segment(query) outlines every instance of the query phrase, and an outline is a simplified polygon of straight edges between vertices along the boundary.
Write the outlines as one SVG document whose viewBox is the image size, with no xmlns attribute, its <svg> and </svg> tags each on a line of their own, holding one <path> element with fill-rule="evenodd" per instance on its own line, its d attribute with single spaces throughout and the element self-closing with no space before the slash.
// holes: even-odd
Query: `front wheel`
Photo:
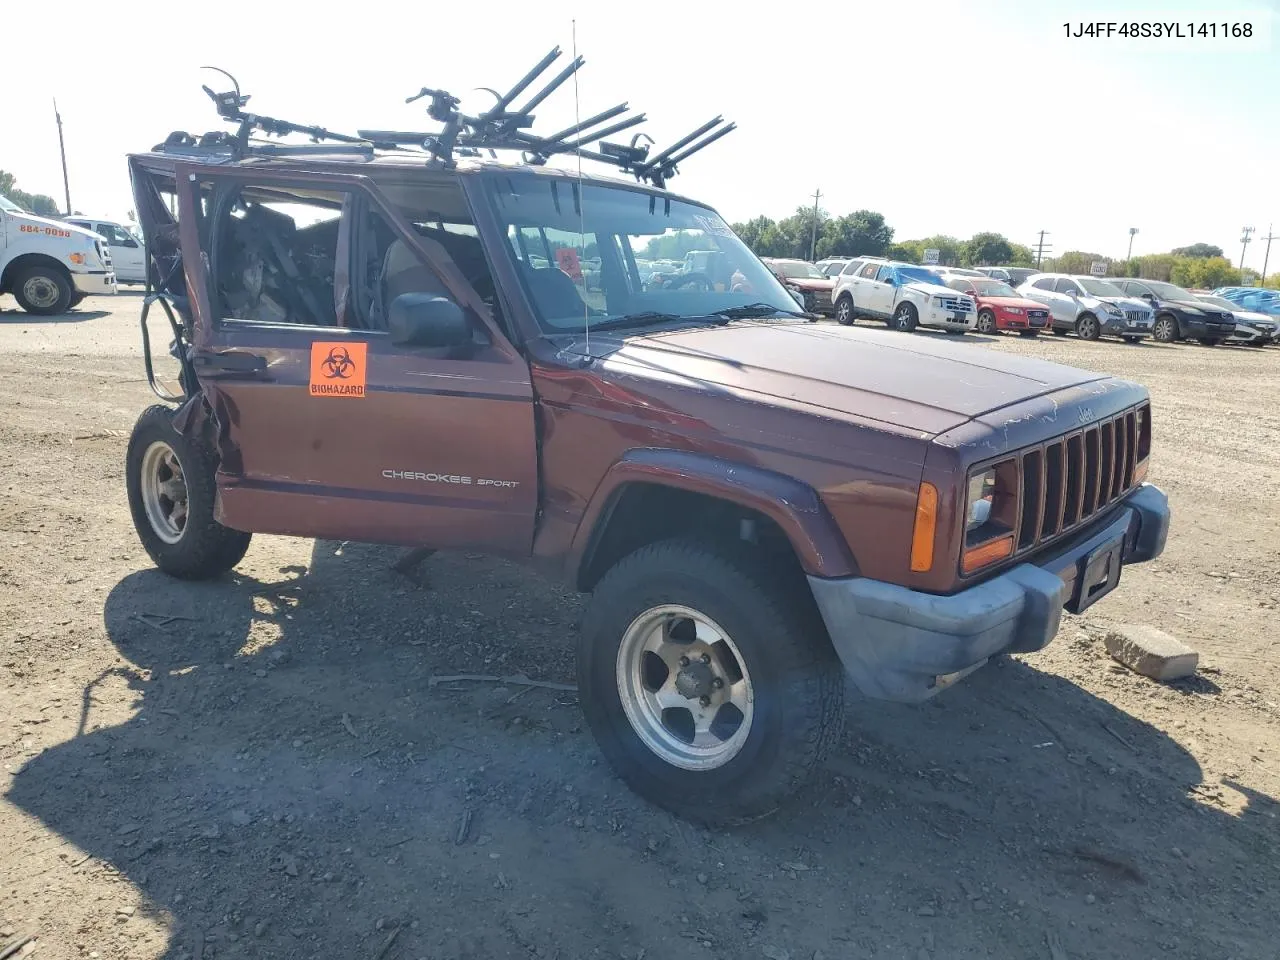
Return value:
<svg viewBox="0 0 1280 960">
<path fill-rule="evenodd" d="M 217 456 L 202 443 L 177 432 L 172 423 L 172 409 L 154 404 L 139 417 L 131 436 L 126 455 L 126 481 L 129 504 L 136 531 L 148 555 L 163 572 L 180 579 L 193 580 L 211 579 L 229 570 L 245 556 L 252 534 L 224 527 L 214 517 Z"/>
<path fill-rule="evenodd" d="M 902 302 L 896 309 L 893 315 L 892 322 L 893 327 L 902 332 L 911 332 L 916 329 L 918 322 L 918 314 L 914 305 L 908 302 Z"/>
<path fill-rule="evenodd" d="M 802 576 L 779 577 L 777 570 L 743 544 L 714 544 L 678 538 L 645 546 L 619 562 L 597 586 L 585 615 L 578 648 L 578 681 L 583 711 L 597 744 L 617 774 L 639 795 L 683 818 L 710 825 L 739 823 L 772 813 L 803 784 L 840 735 L 843 719 L 843 676 L 827 634 Z"/>
<path fill-rule="evenodd" d="M 852 298 L 847 294 L 841 296 L 836 302 L 834 310 L 834 316 L 837 322 L 842 325 L 851 325 L 854 320 Z"/>
<path fill-rule="evenodd" d="M 997 331 L 995 315 L 991 310 L 981 310 L 978 315 L 976 326 L 977 332 L 984 334 L 993 334 Z"/>
<path fill-rule="evenodd" d="M 49 316 L 63 313 L 68 310 L 76 292 L 69 275 L 57 266 L 37 263 L 18 270 L 12 290 L 14 296 L 23 310 L 34 315 Z"/>
<path fill-rule="evenodd" d="M 1100 327 L 1096 318 L 1090 314 L 1084 314 L 1076 321 L 1076 333 L 1079 338 L 1085 340 L 1097 340 L 1100 335 Z"/>
</svg>

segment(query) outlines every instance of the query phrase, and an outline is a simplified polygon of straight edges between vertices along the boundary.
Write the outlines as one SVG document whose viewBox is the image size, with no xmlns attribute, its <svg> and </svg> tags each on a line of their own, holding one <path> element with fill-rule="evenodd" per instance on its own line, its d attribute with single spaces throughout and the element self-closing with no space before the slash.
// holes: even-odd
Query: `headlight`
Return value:
<svg viewBox="0 0 1280 960">
<path fill-rule="evenodd" d="M 1011 307 L 1005 307 L 1003 309 L 1005 313 L 1012 315 L 1016 315 L 1020 316 L 1024 314 L 1025 311 L 1021 308 Z"/>
<path fill-rule="evenodd" d="M 990 468 L 970 477 L 968 487 L 966 526 L 966 534 L 978 529 L 989 521 L 994 501 L 996 474 L 995 468 Z"/>
<path fill-rule="evenodd" d="M 1113 304 L 1108 304 L 1105 304 L 1106 313 L 1114 317 L 1124 317 L 1124 311 L 1119 307 Z"/>
</svg>

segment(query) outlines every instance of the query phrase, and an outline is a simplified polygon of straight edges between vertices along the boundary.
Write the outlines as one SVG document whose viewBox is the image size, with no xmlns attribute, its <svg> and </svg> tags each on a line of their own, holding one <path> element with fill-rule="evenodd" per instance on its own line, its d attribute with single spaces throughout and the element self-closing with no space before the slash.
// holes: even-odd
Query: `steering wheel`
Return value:
<svg viewBox="0 0 1280 960">
<path fill-rule="evenodd" d="M 705 274 L 698 272 L 691 272 L 673 277 L 667 281 L 666 288 L 671 289 L 677 289 L 693 283 L 702 292 L 710 292 L 712 288 L 711 282 Z"/>
</svg>

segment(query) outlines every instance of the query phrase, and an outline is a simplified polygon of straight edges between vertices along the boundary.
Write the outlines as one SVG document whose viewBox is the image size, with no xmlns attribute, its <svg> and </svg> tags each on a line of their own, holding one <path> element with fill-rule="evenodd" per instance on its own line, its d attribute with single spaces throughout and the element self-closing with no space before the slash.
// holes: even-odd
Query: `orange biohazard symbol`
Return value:
<svg viewBox="0 0 1280 960">
<path fill-rule="evenodd" d="M 311 352 L 309 391 L 312 397 L 364 397 L 366 389 L 366 371 L 367 342 L 313 342 Z"/>
</svg>

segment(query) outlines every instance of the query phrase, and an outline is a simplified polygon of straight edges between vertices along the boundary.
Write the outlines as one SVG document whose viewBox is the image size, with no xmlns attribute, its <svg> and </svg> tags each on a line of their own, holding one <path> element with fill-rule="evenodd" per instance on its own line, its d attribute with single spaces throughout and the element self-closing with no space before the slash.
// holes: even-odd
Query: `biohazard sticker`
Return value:
<svg viewBox="0 0 1280 960">
<path fill-rule="evenodd" d="M 330 397 L 363 398 L 366 392 L 366 371 L 367 342 L 313 342 L 311 353 L 309 392 L 312 397 Z"/>
</svg>

